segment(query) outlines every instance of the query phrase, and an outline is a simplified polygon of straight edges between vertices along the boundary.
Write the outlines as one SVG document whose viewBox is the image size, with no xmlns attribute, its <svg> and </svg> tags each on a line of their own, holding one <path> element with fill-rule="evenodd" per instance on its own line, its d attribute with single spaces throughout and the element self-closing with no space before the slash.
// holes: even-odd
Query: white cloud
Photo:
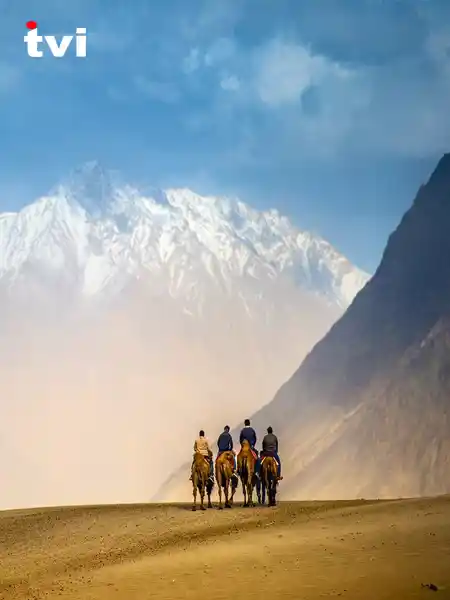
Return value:
<svg viewBox="0 0 450 600">
<path fill-rule="evenodd" d="M 293 30 L 287 22 L 281 29 L 262 20 L 262 29 L 243 0 L 201 0 L 175 13 L 147 4 L 126 17 L 125 10 L 109 13 L 105 22 L 93 8 L 100 0 L 82 1 L 86 14 L 94 13 L 92 20 L 81 18 L 76 22 L 91 24 L 93 59 L 84 68 L 84 73 L 95 71 L 100 81 L 105 73 L 112 77 L 107 86 L 107 97 L 117 102 L 131 101 L 137 92 L 152 100 L 175 104 L 184 97 L 187 102 L 179 102 L 176 107 L 189 132 L 210 133 L 210 141 L 223 148 L 232 140 L 232 156 L 237 157 L 236 146 L 241 143 L 246 153 L 256 157 L 264 145 L 270 148 L 264 155 L 264 160 L 286 162 L 286 157 L 335 155 L 346 153 L 368 153 L 403 156 L 425 155 L 450 147 L 450 123 L 448 107 L 450 92 L 450 28 L 440 12 L 437 17 L 422 22 L 423 28 L 416 44 L 400 44 L 401 51 L 393 51 L 389 43 L 378 37 L 373 58 L 374 43 L 364 44 L 364 27 L 353 36 L 359 22 L 364 25 L 366 17 L 355 11 L 351 40 L 352 49 L 357 45 L 358 52 L 340 53 L 353 59 L 350 67 L 340 63 L 336 57 L 325 53 L 324 47 L 339 48 L 339 43 L 348 49 L 347 13 L 339 8 L 332 19 L 314 13 L 321 25 L 319 35 L 314 38 L 317 22 L 301 23 L 303 39 L 307 36 L 312 45 L 306 47 L 299 38 L 291 37 Z M 13 90 L 20 83 L 21 73 L 0 61 L 0 94 Z M 117 28 L 121 33 L 121 47 L 109 69 L 105 70 L 105 53 L 113 45 L 109 32 Z M 380 15 L 373 28 L 383 25 L 382 31 L 392 31 L 396 26 L 389 16 Z M 138 34 L 143 23 L 145 10 L 152 25 L 152 35 L 141 39 Z M 72 69 L 72 63 L 52 64 L 53 73 L 58 68 Z M 136 73 L 143 74 L 127 87 L 128 80 Z M 201 100 L 201 112 L 196 102 L 188 102 L 191 96 Z M 254 38 L 261 41 L 260 47 L 250 47 Z M 241 18 L 248 27 L 235 27 Z M 243 124 L 249 131 L 244 139 Z M 386 44 L 389 50 L 381 52 Z M 427 29 L 429 34 L 424 44 Z"/>
<path fill-rule="evenodd" d="M 239 90 L 240 86 L 240 84 L 239 80 L 236 76 L 232 75 L 231 76 L 227 76 L 222 78 L 220 82 L 220 86 L 223 90 L 228 91 L 235 91 Z"/>
<path fill-rule="evenodd" d="M 190 49 L 188 54 L 184 58 L 182 62 L 182 69 L 184 73 L 190 75 L 205 67 L 210 68 L 216 68 L 230 61 L 235 54 L 236 48 L 234 41 L 229 38 L 223 37 L 216 40 L 211 43 L 206 45 L 206 50 L 198 47 L 194 47 Z"/>
<path fill-rule="evenodd" d="M 448 29 L 435 29 L 430 34 L 424 48 L 417 48 L 417 54 L 404 56 L 376 65 L 366 65 L 361 61 L 348 67 L 324 55 L 316 54 L 301 44 L 275 37 L 257 50 L 237 52 L 231 63 L 233 75 L 221 76 L 220 88 L 228 93 L 225 100 L 218 100 L 221 111 L 213 108 L 228 132 L 239 112 L 240 122 L 254 111 L 256 102 L 266 109 L 263 127 L 260 122 L 254 125 L 253 136 L 258 142 L 250 146 L 242 141 L 247 153 L 269 143 L 280 160 L 287 161 L 302 156 L 332 158 L 336 153 L 357 154 L 378 154 L 411 157 L 424 157 L 448 150 L 450 146 L 450 124 L 448 105 L 450 94 L 450 37 Z M 227 102 L 228 113 L 223 111 L 223 101 Z M 238 112 L 232 113 L 231 106 Z"/>
<path fill-rule="evenodd" d="M 232 39 L 228 38 L 220 38 L 213 43 L 208 49 L 205 54 L 204 58 L 204 62 L 206 66 L 214 66 L 218 64 L 228 60 L 233 57 L 236 51 L 235 43 Z"/>
<path fill-rule="evenodd" d="M 187 74 L 193 73 L 199 69 L 201 62 L 201 57 L 200 52 L 198 48 L 192 48 L 189 52 L 189 54 L 184 58 L 183 63 L 183 71 Z"/>
<path fill-rule="evenodd" d="M 261 101 L 270 106 L 278 106 L 283 104 L 296 103 L 300 100 L 305 91 L 313 85 L 319 84 L 329 77 L 345 78 L 349 74 L 337 64 L 323 56 L 314 54 L 306 48 L 300 45 L 275 39 L 265 46 L 257 54 L 255 68 L 255 79 L 254 83 L 256 91 Z"/>
</svg>

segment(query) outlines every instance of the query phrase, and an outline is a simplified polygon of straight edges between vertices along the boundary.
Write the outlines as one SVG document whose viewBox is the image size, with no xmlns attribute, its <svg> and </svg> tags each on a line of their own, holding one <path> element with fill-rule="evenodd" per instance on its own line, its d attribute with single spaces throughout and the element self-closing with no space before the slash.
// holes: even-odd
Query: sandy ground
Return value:
<svg viewBox="0 0 450 600">
<path fill-rule="evenodd" d="M 44 509 L 0 512 L 0 598 L 13 600 L 60 599 L 101 600 L 191 599 L 198 598 L 231 599 L 235 597 L 302 600 L 337 597 L 358 600 L 409 599 L 434 597 L 450 599 L 450 497 L 383 502 L 282 503 L 276 508 L 244 509 L 238 506 L 226 511 L 211 510 L 193 513 L 184 505 L 135 505 Z M 437 585 L 437 592 L 421 585 L 429 583 Z"/>
</svg>

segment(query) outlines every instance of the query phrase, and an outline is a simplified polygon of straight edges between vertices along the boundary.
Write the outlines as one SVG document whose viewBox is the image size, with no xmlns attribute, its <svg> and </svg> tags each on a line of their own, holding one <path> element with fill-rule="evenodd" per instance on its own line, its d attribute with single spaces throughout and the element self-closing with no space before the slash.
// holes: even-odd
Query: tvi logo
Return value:
<svg viewBox="0 0 450 600">
<path fill-rule="evenodd" d="M 28 21 L 26 25 L 29 31 L 24 37 L 24 41 L 27 47 L 28 56 L 35 58 L 43 58 L 44 52 L 37 47 L 45 41 L 52 56 L 56 58 L 60 58 L 64 57 L 74 37 L 76 37 L 75 48 L 75 55 L 79 58 L 85 58 L 87 50 L 86 35 L 86 28 L 76 28 L 76 36 L 70 35 L 64 35 L 58 44 L 55 36 L 51 35 L 43 36 L 38 35 L 38 24 L 34 21 Z"/>
</svg>

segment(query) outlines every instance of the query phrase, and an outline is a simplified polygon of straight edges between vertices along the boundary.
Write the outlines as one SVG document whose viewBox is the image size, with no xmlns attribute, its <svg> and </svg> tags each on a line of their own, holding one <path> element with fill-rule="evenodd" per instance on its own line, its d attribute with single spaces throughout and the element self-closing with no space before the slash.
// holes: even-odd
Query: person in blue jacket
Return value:
<svg viewBox="0 0 450 600">
<path fill-rule="evenodd" d="M 224 452 L 233 452 L 234 458 L 234 468 L 236 471 L 236 455 L 233 449 L 233 441 L 232 437 L 230 433 L 230 426 L 226 425 L 223 432 L 220 435 L 217 441 L 218 450 L 217 459 Z"/>
<path fill-rule="evenodd" d="M 244 427 L 240 433 L 240 441 L 241 447 L 244 440 L 248 441 L 252 450 L 255 452 L 257 458 L 255 466 L 255 474 L 258 478 L 260 474 L 260 459 L 258 455 L 258 451 L 256 450 L 257 436 L 255 431 L 251 424 L 249 419 L 244 420 Z"/>
</svg>

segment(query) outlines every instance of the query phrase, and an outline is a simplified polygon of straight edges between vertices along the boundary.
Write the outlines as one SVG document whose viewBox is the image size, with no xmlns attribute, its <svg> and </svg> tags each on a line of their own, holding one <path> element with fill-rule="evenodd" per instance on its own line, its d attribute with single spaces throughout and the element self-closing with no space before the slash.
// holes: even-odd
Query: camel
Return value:
<svg viewBox="0 0 450 600">
<path fill-rule="evenodd" d="M 244 499 L 244 507 L 254 507 L 253 498 L 253 492 L 256 482 L 255 469 L 256 459 L 251 449 L 248 441 L 244 440 L 242 444 L 241 450 L 238 455 L 238 471 L 242 483 Z"/>
<path fill-rule="evenodd" d="M 204 503 L 205 491 L 208 496 L 208 508 L 212 508 L 211 497 L 212 485 L 208 482 L 210 471 L 210 465 L 202 454 L 198 453 L 194 453 L 194 460 L 192 466 L 192 473 L 193 495 L 194 500 L 192 510 L 196 512 L 197 492 L 199 492 L 201 501 L 200 508 L 202 511 L 206 510 Z"/>
<path fill-rule="evenodd" d="M 224 491 L 225 499 L 225 508 L 231 508 L 234 496 L 237 486 L 237 478 L 233 477 L 234 454 L 229 450 L 228 452 L 223 452 L 216 460 L 216 480 L 218 485 L 219 497 L 219 509 L 223 510 L 222 501 L 222 490 Z M 231 485 L 231 496 L 229 499 L 229 493 L 230 483 Z"/>
<path fill-rule="evenodd" d="M 262 458 L 261 468 L 262 490 L 262 504 L 265 504 L 266 489 L 267 490 L 268 504 L 271 507 L 276 506 L 276 496 L 278 480 L 277 475 L 277 464 L 275 458 L 271 456 L 266 456 Z"/>
</svg>

